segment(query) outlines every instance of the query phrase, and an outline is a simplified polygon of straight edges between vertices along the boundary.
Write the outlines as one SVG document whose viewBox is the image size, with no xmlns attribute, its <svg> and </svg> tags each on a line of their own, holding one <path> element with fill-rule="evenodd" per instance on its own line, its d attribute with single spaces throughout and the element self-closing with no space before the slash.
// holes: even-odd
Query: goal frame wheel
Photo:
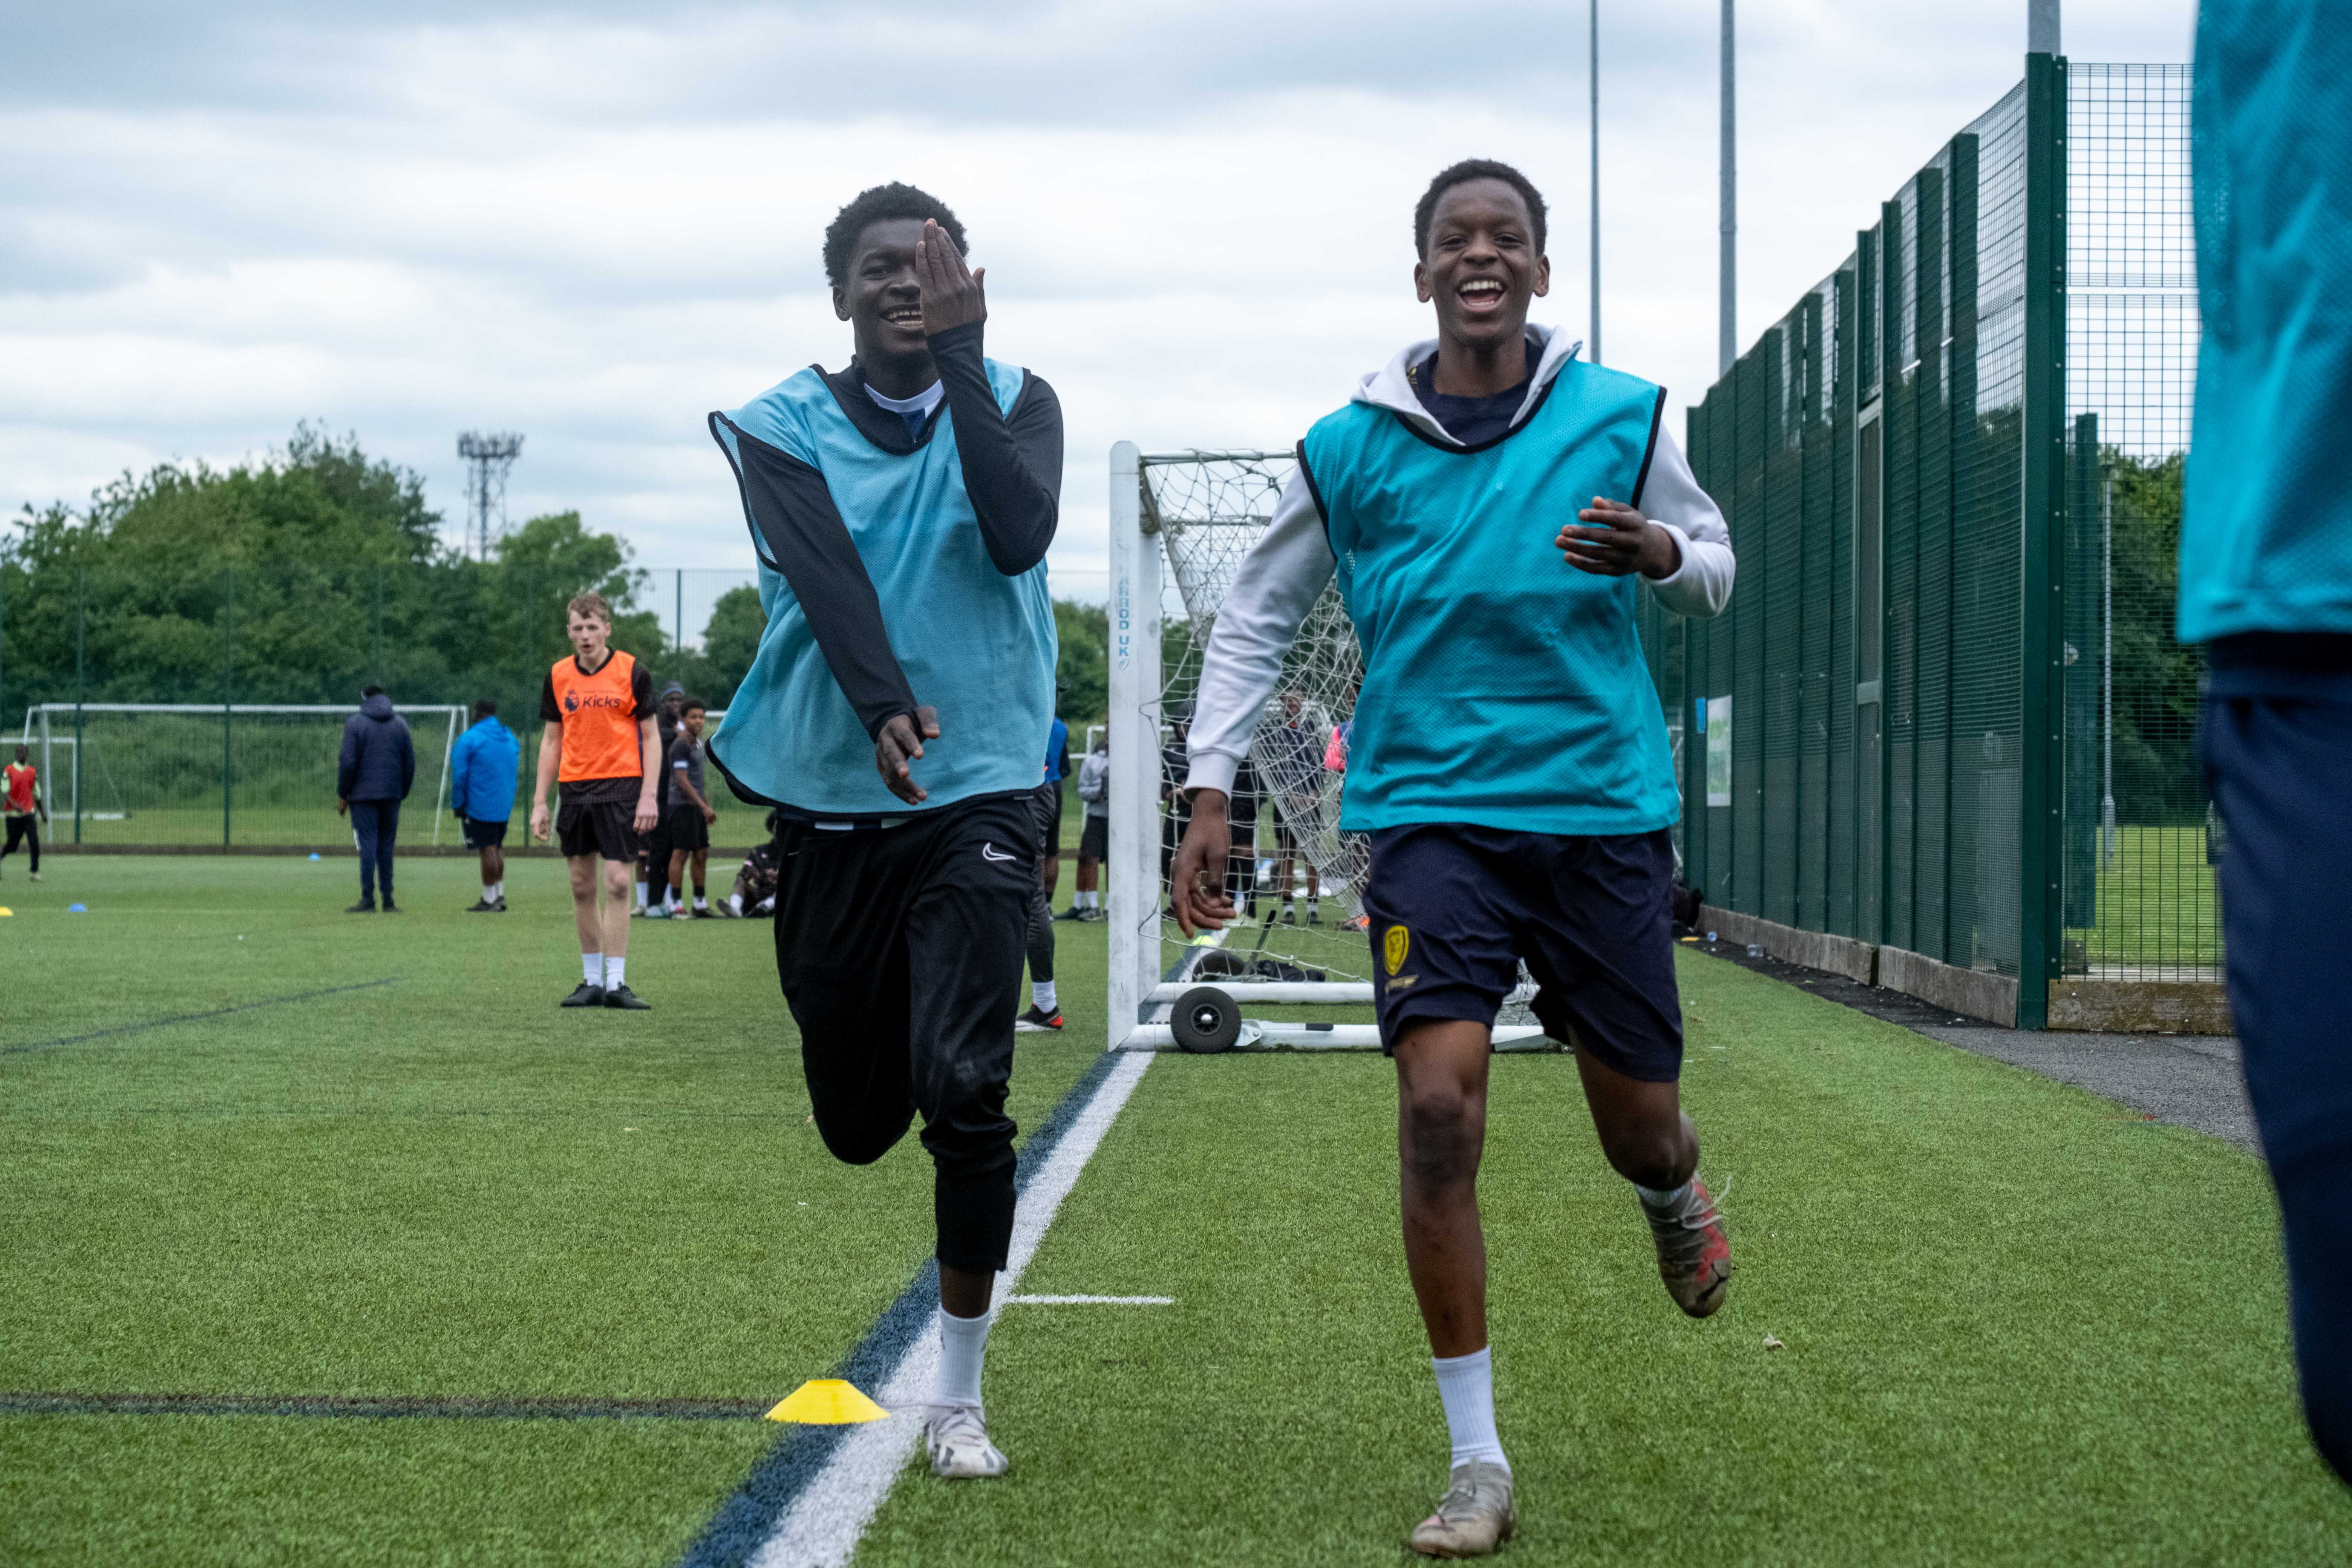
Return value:
<svg viewBox="0 0 2352 1568">
<path fill-rule="evenodd" d="M 1234 999 L 1218 987 L 1204 985 L 1187 990 L 1170 1009 L 1170 1026 L 1177 1045 L 1190 1054 L 1219 1054 L 1231 1050 L 1241 1037 L 1242 1025 L 1239 1005 Z"/>
</svg>

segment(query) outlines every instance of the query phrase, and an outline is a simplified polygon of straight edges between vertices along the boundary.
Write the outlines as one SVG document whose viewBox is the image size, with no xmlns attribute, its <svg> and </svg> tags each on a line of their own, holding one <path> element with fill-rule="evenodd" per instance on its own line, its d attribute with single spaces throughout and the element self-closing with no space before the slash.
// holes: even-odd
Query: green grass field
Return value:
<svg viewBox="0 0 2352 1568">
<path fill-rule="evenodd" d="M 516 862 L 508 916 L 471 916 L 468 861 L 403 862 L 400 917 L 351 917 L 352 861 L 57 856 L 38 888 L 6 862 L 0 936 L 0 1393 L 771 1399 L 832 1368 L 916 1270 L 928 1247 L 929 1171 L 912 1140 L 868 1170 L 836 1165 L 812 1129 L 763 922 L 635 923 L 630 979 L 656 1012 L 578 1016 L 552 1005 L 578 977 L 556 864 Z M 2352 1503 L 2309 1453 L 2294 1406 L 2270 1196 L 2259 1164 L 2219 1142 L 1862 1016 L 1727 964 L 1685 957 L 1689 1092 L 1742 1268 L 1724 1313 L 1692 1324 L 1664 1300 L 1633 1202 L 1601 1163 L 1567 1058 L 1500 1060 L 1486 1178 L 1501 1421 L 1520 1479 L 1520 1563 L 2339 1563 L 2352 1558 Z M 1172 1307 L 1008 1307 L 990 1355 L 991 1415 L 1013 1476 L 956 1490 L 910 1468 L 873 1522 L 859 1563 L 1390 1563 L 1443 1480 L 1444 1435 L 1395 1239 L 1393 1091 L 1376 1055 L 1160 1058 L 1145 1075 L 1022 1282 L 1026 1292 L 1171 1295 Z M 671 1563 L 781 1431 L 758 1420 L 366 1419 L 294 1415 L 0 1414 L 0 1562 L 17 1563 Z M 1013 1112 L 1032 1127 L 1088 1067 L 1103 1041 L 1103 927 L 1061 925 L 1066 1037 L 1021 1037 Z"/>
</svg>

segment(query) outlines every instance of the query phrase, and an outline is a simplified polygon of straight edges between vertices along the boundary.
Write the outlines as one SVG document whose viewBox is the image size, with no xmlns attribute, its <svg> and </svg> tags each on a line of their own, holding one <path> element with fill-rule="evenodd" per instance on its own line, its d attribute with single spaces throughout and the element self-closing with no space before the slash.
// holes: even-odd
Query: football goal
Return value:
<svg viewBox="0 0 2352 1568">
<path fill-rule="evenodd" d="M 352 829 L 334 809 L 341 728 L 355 710 L 341 705 L 39 703 L 26 710 L 22 737 L 38 765 L 58 842 L 127 847 L 323 847 L 349 842 Z M 409 799 L 404 842 L 440 845 L 454 827 L 446 819 L 450 748 L 467 722 L 464 707 L 401 704 L 417 749 L 417 776 Z"/>
<path fill-rule="evenodd" d="M 1353 627 L 1335 586 L 1328 586 L 1303 622 L 1265 710 L 1232 803 L 1235 848 L 1227 880 L 1244 919 L 1189 943 L 1168 913 L 1167 871 L 1180 821 L 1172 794 L 1185 769 L 1182 737 L 1213 621 L 1244 557 L 1265 529 L 1296 463 L 1292 454 L 1242 451 L 1143 455 L 1133 443 L 1118 443 L 1110 459 L 1109 1045 L 1124 1049 L 1377 1048 L 1377 1026 L 1328 1018 L 1337 1009 L 1371 1003 L 1372 934 L 1361 929 L 1358 903 L 1370 859 L 1365 836 L 1340 828 L 1348 730 L 1363 667 Z M 1532 990 L 1524 973 L 1495 1031 L 1497 1049 L 1554 1048 L 1525 1007 Z M 1281 1017 L 1244 1016 L 1269 1006 L 1284 1009 Z"/>
</svg>

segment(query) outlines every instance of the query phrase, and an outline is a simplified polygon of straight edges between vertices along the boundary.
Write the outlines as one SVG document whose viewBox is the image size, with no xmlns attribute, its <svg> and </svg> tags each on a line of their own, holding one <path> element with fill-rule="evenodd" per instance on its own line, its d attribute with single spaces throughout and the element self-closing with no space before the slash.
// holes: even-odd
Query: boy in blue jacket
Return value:
<svg viewBox="0 0 2352 1568">
<path fill-rule="evenodd" d="M 497 704 L 487 697 L 473 703 L 473 723 L 457 741 L 451 754 L 451 800 L 467 845 L 479 853 L 481 897 L 467 912 L 506 912 L 507 905 L 503 894 L 503 843 L 518 788 L 520 749 L 518 739 L 496 716 Z"/>
</svg>

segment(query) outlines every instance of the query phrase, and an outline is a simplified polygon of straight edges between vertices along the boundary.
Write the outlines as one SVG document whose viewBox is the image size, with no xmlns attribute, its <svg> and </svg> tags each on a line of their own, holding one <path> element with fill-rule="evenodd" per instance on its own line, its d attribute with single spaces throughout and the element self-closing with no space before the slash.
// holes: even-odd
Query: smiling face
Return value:
<svg viewBox="0 0 2352 1568">
<path fill-rule="evenodd" d="M 928 355 L 915 263 L 917 243 L 923 234 L 923 221 L 916 218 L 892 218 L 870 223 L 860 232 L 851 252 L 845 285 L 833 290 L 836 317 L 852 323 L 856 353 L 860 361 L 898 360 Z"/>
<path fill-rule="evenodd" d="M 1444 191 L 1432 215 L 1427 255 L 1413 272 L 1418 298 L 1435 306 L 1441 340 L 1469 348 L 1486 348 L 1517 340 L 1524 331 L 1531 299 L 1549 292 L 1549 260 L 1536 251 L 1530 212 L 1517 189 L 1499 179 L 1468 179 Z"/>
</svg>

